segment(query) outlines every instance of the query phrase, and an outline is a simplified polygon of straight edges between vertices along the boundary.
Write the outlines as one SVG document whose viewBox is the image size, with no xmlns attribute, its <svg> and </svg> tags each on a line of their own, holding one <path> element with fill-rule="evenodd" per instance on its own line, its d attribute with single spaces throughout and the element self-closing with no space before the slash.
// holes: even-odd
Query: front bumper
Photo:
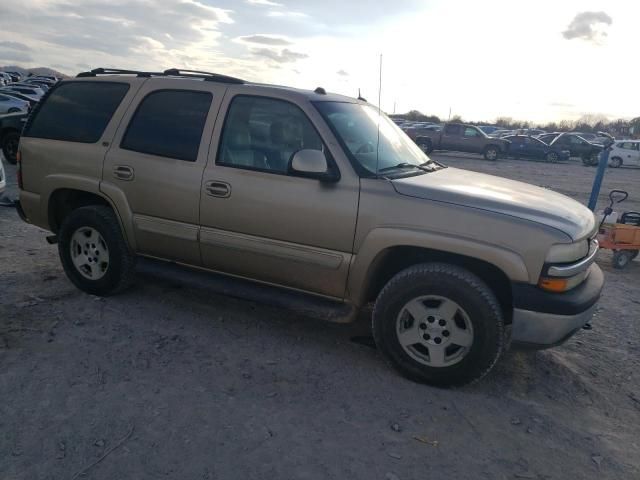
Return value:
<svg viewBox="0 0 640 480">
<path fill-rule="evenodd" d="M 512 331 L 512 340 L 516 344 L 533 348 L 548 348 L 562 343 L 569 338 L 578 330 L 591 320 L 604 284 L 604 276 L 601 269 L 594 263 L 589 269 L 589 274 L 587 278 L 581 285 L 566 293 L 554 293 L 546 292 L 533 285 L 525 284 L 513 284 L 514 307 Z"/>
</svg>

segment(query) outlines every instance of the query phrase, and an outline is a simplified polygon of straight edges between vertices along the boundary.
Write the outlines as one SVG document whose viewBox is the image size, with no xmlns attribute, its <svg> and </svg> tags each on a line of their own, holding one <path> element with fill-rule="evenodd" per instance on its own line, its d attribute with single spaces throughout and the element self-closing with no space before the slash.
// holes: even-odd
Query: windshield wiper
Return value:
<svg viewBox="0 0 640 480">
<path fill-rule="evenodd" d="M 421 164 L 413 164 L 406 162 L 399 163 L 393 166 L 383 168 L 378 171 L 380 173 L 389 171 L 400 168 L 414 168 L 429 172 L 435 171 L 432 164 L 432 160 Z"/>
</svg>

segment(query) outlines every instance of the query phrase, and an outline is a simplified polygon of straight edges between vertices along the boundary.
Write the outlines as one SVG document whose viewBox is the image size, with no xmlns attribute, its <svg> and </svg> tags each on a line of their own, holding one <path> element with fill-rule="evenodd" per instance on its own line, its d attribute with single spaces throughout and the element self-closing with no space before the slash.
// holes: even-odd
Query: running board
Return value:
<svg viewBox="0 0 640 480">
<path fill-rule="evenodd" d="M 180 264 L 169 261 L 146 257 L 139 257 L 136 270 L 137 276 L 158 281 L 169 280 L 173 283 L 177 282 L 180 286 L 203 290 L 207 292 L 289 310 L 301 315 L 335 323 L 349 323 L 356 319 L 358 310 L 349 304 L 288 289 L 264 284 Z"/>
</svg>

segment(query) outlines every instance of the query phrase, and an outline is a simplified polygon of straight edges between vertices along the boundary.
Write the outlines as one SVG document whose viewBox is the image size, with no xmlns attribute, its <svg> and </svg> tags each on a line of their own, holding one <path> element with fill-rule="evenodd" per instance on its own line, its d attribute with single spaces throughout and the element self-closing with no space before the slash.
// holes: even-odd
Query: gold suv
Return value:
<svg viewBox="0 0 640 480">
<path fill-rule="evenodd" d="M 435 385 L 460 385 L 480 378 L 492 368 L 511 341 L 545 348 L 562 342 L 590 320 L 603 285 L 603 273 L 593 261 L 597 250 L 595 216 L 582 205 L 562 195 L 527 184 L 448 167 L 431 160 L 397 126 L 366 101 L 327 93 L 321 88 L 310 91 L 251 83 L 227 76 L 175 69 L 157 72 L 96 69 L 55 85 L 26 124 L 18 151 L 20 199 L 18 209 L 22 219 L 52 232 L 67 276 L 79 289 L 98 296 L 119 293 L 133 281 L 136 257 L 143 256 L 172 261 L 299 292 L 336 308 L 333 320 L 352 321 L 362 307 L 373 303 L 372 332 L 379 350 L 404 376 Z"/>
</svg>

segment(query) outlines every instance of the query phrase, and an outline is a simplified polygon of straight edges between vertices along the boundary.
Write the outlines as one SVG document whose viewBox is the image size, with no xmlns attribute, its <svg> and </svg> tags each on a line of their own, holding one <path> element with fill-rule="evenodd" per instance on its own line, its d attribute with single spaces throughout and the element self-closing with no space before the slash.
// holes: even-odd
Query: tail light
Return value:
<svg viewBox="0 0 640 480">
<path fill-rule="evenodd" d="M 21 167 L 21 152 L 22 151 L 18 150 L 16 158 L 17 162 L 16 161 L 17 169 L 17 178 L 18 186 L 20 190 L 23 190 L 23 181 Z"/>
</svg>

